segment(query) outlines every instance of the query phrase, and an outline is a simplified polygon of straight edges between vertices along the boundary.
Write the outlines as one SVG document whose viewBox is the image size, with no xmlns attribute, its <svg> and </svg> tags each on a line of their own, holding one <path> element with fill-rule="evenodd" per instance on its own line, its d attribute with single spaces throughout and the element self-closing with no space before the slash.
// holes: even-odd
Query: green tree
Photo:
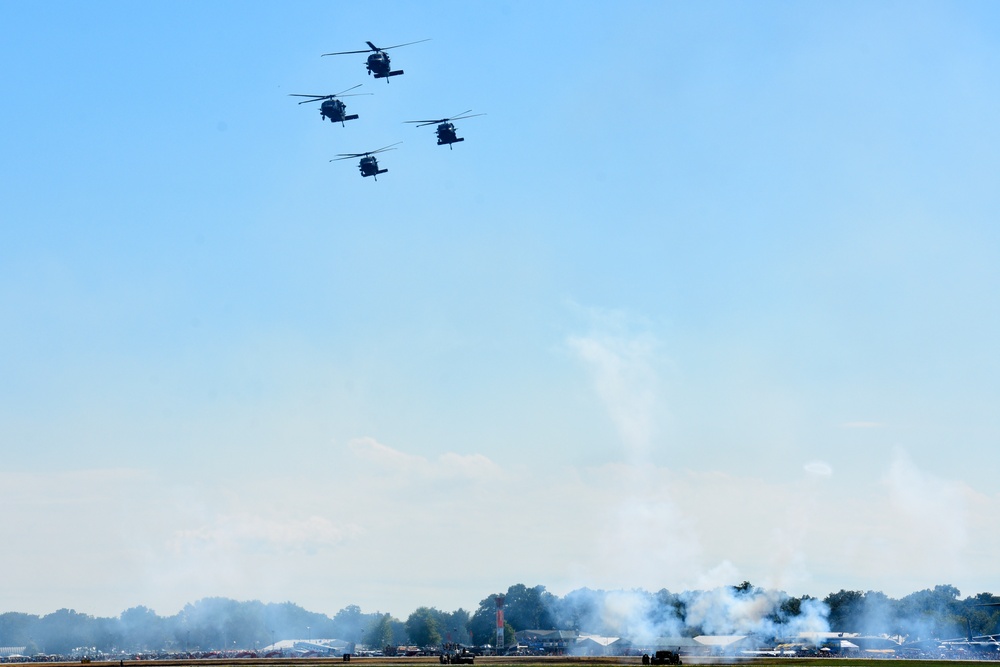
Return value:
<svg viewBox="0 0 1000 667">
<path fill-rule="evenodd" d="M 837 593 L 831 593 L 824 600 L 830 609 L 829 618 L 829 624 L 831 629 L 836 632 L 859 632 L 862 624 L 864 593 L 860 591 L 848 591 L 843 589 Z"/>
<path fill-rule="evenodd" d="M 550 607 L 554 601 L 554 596 L 546 591 L 544 586 L 539 585 L 530 588 L 522 584 L 510 586 L 505 597 L 504 613 L 505 619 L 517 631 L 529 629 L 555 629 L 553 618 Z"/>
<path fill-rule="evenodd" d="M 864 596 L 862 616 L 860 623 L 860 632 L 871 635 L 890 635 L 899 634 L 899 627 L 896 616 L 897 603 L 880 591 L 867 591 Z"/>
<path fill-rule="evenodd" d="M 370 618 L 362 613 L 360 607 L 356 605 L 350 605 L 337 612 L 332 621 L 333 631 L 334 637 L 352 642 L 356 642 L 361 641 L 361 635 L 370 622 Z"/>
<path fill-rule="evenodd" d="M 380 649 L 386 646 L 393 645 L 393 636 L 392 617 L 388 614 L 379 614 L 372 619 L 364 632 L 363 639 L 364 643 L 370 648 Z"/>
<path fill-rule="evenodd" d="M 167 644 L 166 622 L 153 611 L 143 606 L 137 606 L 124 611 L 119 617 L 120 634 L 123 644 L 122 648 L 133 651 L 144 651 L 159 650 Z"/>
<path fill-rule="evenodd" d="M 471 618 L 468 612 L 461 608 L 451 613 L 443 613 L 439 619 L 439 626 L 442 630 L 447 641 L 451 643 L 465 644 L 469 642 L 469 630 L 468 628 Z"/>
<path fill-rule="evenodd" d="M 966 601 L 968 609 L 967 613 L 969 617 L 973 634 L 977 635 L 996 634 L 1000 623 L 1000 597 L 989 593 L 980 593 Z"/>
<path fill-rule="evenodd" d="M 809 596 L 804 596 L 801 598 L 790 597 L 783 599 L 779 607 L 779 612 L 784 619 L 791 618 L 799 616 L 801 613 L 801 607 L 802 601 L 809 598 Z"/>
<path fill-rule="evenodd" d="M 932 589 L 927 589 L 907 595 L 896 603 L 896 615 L 899 620 L 900 634 L 906 635 L 911 639 L 926 639 L 936 637 L 948 637 L 963 636 L 966 631 L 965 618 L 958 600 L 959 590 L 949 585 L 939 585 Z"/>
<path fill-rule="evenodd" d="M 426 607 L 421 607 L 410 614 L 405 623 L 407 633 L 411 642 L 419 646 L 435 646 L 441 644 L 442 639 L 437 618 L 437 610 Z"/>
<path fill-rule="evenodd" d="M 61 609 L 41 618 L 33 635 L 33 639 L 39 650 L 46 653 L 65 654 L 78 647 L 94 646 L 93 636 L 96 625 L 94 617 L 68 609 Z"/>
<path fill-rule="evenodd" d="M 26 646 L 30 639 L 39 620 L 38 616 L 15 612 L 0 613 L 0 645 L 12 647 L 17 646 Z"/>
<path fill-rule="evenodd" d="M 472 635 L 473 643 L 479 645 L 495 645 L 496 633 L 496 602 L 497 594 L 492 594 L 480 602 L 478 607 L 469 621 L 467 626 Z"/>
<path fill-rule="evenodd" d="M 662 588 L 652 598 L 650 605 L 651 609 L 650 620 L 653 627 L 661 628 L 680 624 L 680 620 L 686 613 L 686 604 L 680 596 Z"/>
</svg>

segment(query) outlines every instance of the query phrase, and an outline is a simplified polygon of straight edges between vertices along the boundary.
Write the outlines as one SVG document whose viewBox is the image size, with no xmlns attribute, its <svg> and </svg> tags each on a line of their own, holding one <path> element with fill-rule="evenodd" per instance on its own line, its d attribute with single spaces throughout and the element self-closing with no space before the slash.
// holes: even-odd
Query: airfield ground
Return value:
<svg viewBox="0 0 1000 667">
<path fill-rule="evenodd" d="M 346 663 L 341 659 L 323 658 L 273 659 L 169 660 L 127 661 L 126 667 L 136 667 L 139 662 L 154 663 L 149 667 L 335 667 L 430 667 L 441 664 L 436 656 L 418 657 L 390 657 L 356 658 Z M 685 656 L 682 660 L 685 665 L 750 665 L 758 667 L 887 667 L 886 662 L 903 662 L 905 667 L 980 667 L 993 660 L 948 660 L 829 658 L 731 658 Z M 475 659 L 475 664 L 487 667 L 594 667 L 610 665 L 641 666 L 641 657 L 526 657 L 480 656 Z M 87 667 L 120 667 L 117 661 L 92 661 Z M 58 665 L 79 667 L 80 662 L 65 662 Z"/>
</svg>

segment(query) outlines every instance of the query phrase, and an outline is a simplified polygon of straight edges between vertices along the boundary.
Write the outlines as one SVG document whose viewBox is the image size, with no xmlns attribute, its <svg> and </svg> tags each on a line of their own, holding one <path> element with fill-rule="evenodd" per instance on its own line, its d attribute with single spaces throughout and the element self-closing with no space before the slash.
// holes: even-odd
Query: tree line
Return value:
<svg viewBox="0 0 1000 667">
<path fill-rule="evenodd" d="M 514 633 L 521 630 L 571 630 L 596 635 L 633 637 L 694 636 L 702 634 L 755 634 L 782 637 L 803 629 L 895 636 L 911 640 L 1000 633 L 1000 598 L 987 592 L 962 599 L 954 586 L 942 585 L 895 599 L 876 591 L 838 591 L 820 600 L 809 596 L 796 597 L 744 583 L 719 589 L 683 593 L 578 589 L 560 598 L 540 586 L 512 585 L 504 592 L 505 646 L 514 642 Z M 66 655 L 83 648 L 109 653 L 257 650 L 283 639 L 337 639 L 374 648 L 403 645 L 432 646 L 447 642 L 477 645 L 494 644 L 496 637 L 496 600 L 498 593 L 484 598 L 475 610 L 442 611 L 432 607 L 418 607 L 403 621 L 383 612 L 365 613 L 356 605 L 349 605 L 332 616 L 308 611 L 295 604 L 208 598 L 186 605 L 177 615 L 162 617 L 142 605 L 128 609 L 115 618 L 100 618 L 65 608 L 43 616 L 12 612 L 0 614 L 0 646 L 25 647 L 25 652 Z"/>
</svg>

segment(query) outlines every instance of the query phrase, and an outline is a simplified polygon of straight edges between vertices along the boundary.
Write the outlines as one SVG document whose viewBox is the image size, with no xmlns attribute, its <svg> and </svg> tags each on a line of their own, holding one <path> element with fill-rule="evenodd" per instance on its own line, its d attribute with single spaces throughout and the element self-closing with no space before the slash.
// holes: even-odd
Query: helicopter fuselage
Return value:
<svg viewBox="0 0 1000 667">
<path fill-rule="evenodd" d="M 346 108 L 346 104 L 337 99 L 330 99 L 325 101 L 321 104 L 320 111 L 321 118 L 327 118 L 332 122 L 343 122 L 349 120 L 353 120 L 358 118 L 357 114 L 345 115 Z"/>
<path fill-rule="evenodd" d="M 456 129 L 453 123 L 446 122 L 438 125 L 436 130 L 437 138 L 437 145 L 443 145 L 448 144 L 449 146 L 454 143 L 464 141 L 464 138 L 457 137 Z"/>
<path fill-rule="evenodd" d="M 368 56 L 367 61 L 367 65 L 368 73 L 376 78 L 385 78 L 404 74 L 403 70 L 391 70 L 390 59 L 389 55 L 383 51 L 376 51 Z"/>
<path fill-rule="evenodd" d="M 373 176 L 377 181 L 377 175 L 385 173 L 389 170 L 385 169 L 379 169 L 377 159 L 373 156 L 366 156 L 361 158 L 359 165 L 359 171 L 363 177 Z"/>
</svg>

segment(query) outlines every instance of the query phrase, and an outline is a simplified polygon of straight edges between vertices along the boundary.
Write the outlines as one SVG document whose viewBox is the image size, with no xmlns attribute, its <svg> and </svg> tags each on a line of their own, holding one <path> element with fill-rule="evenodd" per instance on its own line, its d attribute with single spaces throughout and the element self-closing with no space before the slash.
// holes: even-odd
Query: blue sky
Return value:
<svg viewBox="0 0 1000 667">
<path fill-rule="evenodd" d="M 7 609 L 43 613 L 63 607 L 109 616 L 140 603 L 166 615 L 205 595 L 293 602 L 330 614 L 350 603 L 405 616 L 417 606 L 468 607 L 514 583 L 541 584 L 560 595 L 580 586 L 680 590 L 749 581 L 800 595 L 869 588 L 897 596 L 939 584 L 955 584 L 965 595 L 996 590 L 999 501 L 996 474 L 1000 260 L 997 216 L 1000 14 L 993 3 L 687 3 L 641 2 L 321 3 L 9 2 L 0 25 L 4 81 L 0 246 L 0 428 L 5 539 L 0 549 L 0 575 Z M 359 120 L 333 126 L 289 93 L 329 94 L 362 83 L 367 96 L 344 98 Z M 429 39 L 389 53 L 405 74 L 386 83 L 366 76 L 363 55 L 319 54 Z M 449 150 L 405 120 L 445 117 L 469 109 L 485 115 L 456 123 L 466 141 Z M 329 159 L 399 142 L 378 182 L 360 177 L 354 162 Z M 440 548 L 454 534 L 472 549 Z"/>
</svg>

